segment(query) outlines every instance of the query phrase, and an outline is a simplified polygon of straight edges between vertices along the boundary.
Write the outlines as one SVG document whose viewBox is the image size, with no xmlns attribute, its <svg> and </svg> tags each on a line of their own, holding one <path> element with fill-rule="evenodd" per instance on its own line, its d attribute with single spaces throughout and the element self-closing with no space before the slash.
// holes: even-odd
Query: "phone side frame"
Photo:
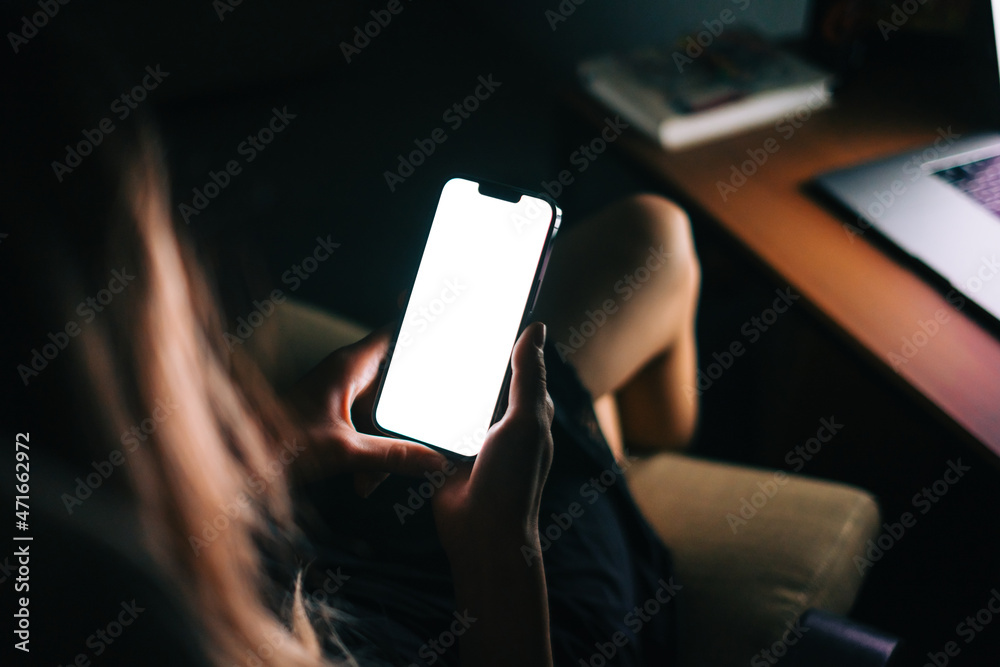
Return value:
<svg viewBox="0 0 1000 667">
<path fill-rule="evenodd" d="M 552 218 L 549 224 L 549 230 L 543 246 L 541 259 L 536 267 L 536 273 L 532 282 L 532 288 L 529 293 L 515 339 L 515 343 L 528 325 L 532 322 L 537 301 L 554 245 L 555 238 L 558 233 L 562 217 L 562 211 L 553 199 L 544 195 L 527 193 L 547 202 L 552 208 Z M 490 426 L 498 422 L 506 412 L 508 405 L 510 383 L 512 375 L 512 367 L 509 358 L 507 368 L 494 411 Z"/>
</svg>

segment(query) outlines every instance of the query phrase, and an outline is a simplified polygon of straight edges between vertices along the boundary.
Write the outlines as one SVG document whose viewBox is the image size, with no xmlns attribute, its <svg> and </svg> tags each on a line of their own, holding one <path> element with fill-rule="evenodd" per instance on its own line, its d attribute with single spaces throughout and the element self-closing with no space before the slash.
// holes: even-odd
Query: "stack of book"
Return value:
<svg viewBox="0 0 1000 667">
<path fill-rule="evenodd" d="M 831 75 L 776 47 L 752 31 L 731 27 L 716 36 L 704 47 L 692 37 L 671 47 L 646 49 L 629 54 L 604 56 L 583 62 L 577 70 L 583 84 L 590 93 L 668 149 L 678 150 L 774 123 L 794 114 L 811 113 L 831 103 Z"/>
</svg>

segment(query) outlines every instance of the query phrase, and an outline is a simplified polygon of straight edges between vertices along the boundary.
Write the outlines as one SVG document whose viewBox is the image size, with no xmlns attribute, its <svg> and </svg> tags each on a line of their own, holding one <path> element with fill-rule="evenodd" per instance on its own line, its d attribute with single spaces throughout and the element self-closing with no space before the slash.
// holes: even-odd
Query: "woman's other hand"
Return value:
<svg viewBox="0 0 1000 667">
<path fill-rule="evenodd" d="M 537 323 L 526 328 L 516 343 L 511 357 L 512 369 L 508 406 L 505 415 L 491 428 L 475 463 L 463 465 L 433 497 L 436 522 L 443 545 L 453 558 L 467 551 L 488 550 L 501 541 L 514 544 L 533 543 L 537 538 L 538 511 L 542 489 L 552 458 L 551 424 L 554 408 L 547 392 L 543 351 L 545 328 L 543 324 Z"/>
<path fill-rule="evenodd" d="M 299 471 L 300 476 L 311 478 L 346 472 L 355 472 L 355 485 L 359 494 L 366 496 L 390 473 L 419 477 L 423 472 L 440 470 L 448 463 L 443 455 L 418 443 L 376 434 L 371 418 L 381 367 L 387 357 L 391 335 L 389 328 L 383 327 L 356 343 L 332 352 L 299 382 L 291 396 L 291 404 L 300 415 L 310 441 L 309 450 Z"/>
</svg>

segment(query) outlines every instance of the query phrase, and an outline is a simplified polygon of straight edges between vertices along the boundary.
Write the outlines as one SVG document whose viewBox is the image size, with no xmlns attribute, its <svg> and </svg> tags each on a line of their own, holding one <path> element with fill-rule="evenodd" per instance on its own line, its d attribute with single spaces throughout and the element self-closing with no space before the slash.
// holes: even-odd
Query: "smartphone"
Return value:
<svg viewBox="0 0 1000 667">
<path fill-rule="evenodd" d="M 443 186 L 415 278 L 381 378 L 373 413 L 374 425 L 385 434 L 420 442 L 457 459 L 471 459 L 480 451 L 489 428 L 505 411 L 511 352 L 520 332 L 529 323 L 553 242 L 561 221 L 561 210 L 546 196 L 499 184 L 455 176 Z"/>
</svg>

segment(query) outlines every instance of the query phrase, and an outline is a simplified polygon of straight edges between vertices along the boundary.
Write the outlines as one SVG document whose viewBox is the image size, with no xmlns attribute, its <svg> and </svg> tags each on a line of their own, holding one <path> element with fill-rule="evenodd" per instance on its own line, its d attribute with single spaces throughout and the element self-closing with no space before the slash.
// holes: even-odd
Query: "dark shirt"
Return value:
<svg viewBox="0 0 1000 667">
<path fill-rule="evenodd" d="M 587 665 L 660 666 L 676 664 L 677 589 L 669 553 L 640 514 L 598 426 L 590 397 L 571 368 L 550 346 L 546 348 L 548 388 L 556 407 L 553 434 L 555 446 L 553 464 L 543 492 L 539 522 L 542 554 L 523 548 L 525 559 L 544 559 L 555 665 Z M 423 480 L 390 477 L 367 499 L 358 498 L 348 475 L 308 488 L 310 512 L 302 517 L 315 549 L 305 580 L 304 591 L 346 609 L 355 619 L 340 626 L 346 642 L 368 646 L 356 656 L 404 666 L 458 665 L 457 636 L 474 622 L 463 610 L 455 610 L 449 564 L 437 538 L 429 499 L 441 480 L 432 475 Z"/>
</svg>

